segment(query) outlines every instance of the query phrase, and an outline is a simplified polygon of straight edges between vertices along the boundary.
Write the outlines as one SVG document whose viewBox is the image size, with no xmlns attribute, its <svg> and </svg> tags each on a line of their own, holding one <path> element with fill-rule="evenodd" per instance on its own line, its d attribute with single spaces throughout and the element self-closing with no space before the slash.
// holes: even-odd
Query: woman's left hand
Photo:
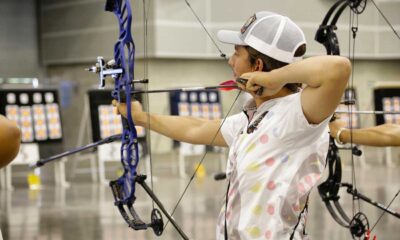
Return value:
<svg viewBox="0 0 400 240">
<path fill-rule="evenodd" d="M 345 121 L 338 119 L 335 120 L 329 123 L 330 135 L 335 138 L 336 138 L 337 133 L 341 128 L 345 128 L 347 124 L 346 123 Z"/>
</svg>

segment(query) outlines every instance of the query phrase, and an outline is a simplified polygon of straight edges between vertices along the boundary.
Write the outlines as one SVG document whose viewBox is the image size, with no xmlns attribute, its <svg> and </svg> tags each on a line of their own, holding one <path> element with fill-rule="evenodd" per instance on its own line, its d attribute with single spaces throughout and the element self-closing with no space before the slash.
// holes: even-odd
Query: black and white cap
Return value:
<svg viewBox="0 0 400 240">
<path fill-rule="evenodd" d="M 222 42 L 232 44 L 249 46 L 270 57 L 285 63 L 291 63 L 302 59 L 302 56 L 298 57 L 294 56 L 296 51 L 301 45 L 306 44 L 304 33 L 292 20 L 287 17 L 272 12 L 264 11 L 260 11 L 249 18 L 239 32 L 227 30 L 220 30 L 218 33 L 218 39 Z"/>
</svg>

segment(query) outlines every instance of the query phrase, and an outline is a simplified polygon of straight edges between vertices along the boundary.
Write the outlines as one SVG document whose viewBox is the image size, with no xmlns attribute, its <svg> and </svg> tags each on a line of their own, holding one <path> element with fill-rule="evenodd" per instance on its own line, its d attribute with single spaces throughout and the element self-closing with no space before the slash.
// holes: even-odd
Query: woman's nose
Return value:
<svg viewBox="0 0 400 240">
<path fill-rule="evenodd" d="M 228 63 L 232 68 L 233 66 L 233 56 L 231 56 L 228 61 Z"/>
</svg>

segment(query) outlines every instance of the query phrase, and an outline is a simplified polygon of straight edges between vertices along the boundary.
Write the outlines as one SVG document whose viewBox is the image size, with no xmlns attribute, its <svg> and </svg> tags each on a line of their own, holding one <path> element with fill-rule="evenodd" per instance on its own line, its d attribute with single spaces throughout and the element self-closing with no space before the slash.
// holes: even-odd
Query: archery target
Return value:
<svg viewBox="0 0 400 240">
<path fill-rule="evenodd" d="M 57 140 L 61 140 L 63 136 L 59 106 L 57 102 L 57 91 L 53 89 L 0 89 L 0 114 L 4 115 L 9 119 L 13 121 L 20 127 L 22 136 L 20 140 L 24 143 L 43 142 Z"/>
</svg>

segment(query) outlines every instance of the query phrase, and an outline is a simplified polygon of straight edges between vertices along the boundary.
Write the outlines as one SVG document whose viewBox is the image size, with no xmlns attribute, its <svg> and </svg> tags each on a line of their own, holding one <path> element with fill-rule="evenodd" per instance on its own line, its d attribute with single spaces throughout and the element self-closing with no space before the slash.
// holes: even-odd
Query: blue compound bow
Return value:
<svg viewBox="0 0 400 240">
<path fill-rule="evenodd" d="M 151 214 L 151 223 L 143 222 L 133 207 L 135 200 L 135 191 L 136 183 L 140 184 L 157 205 L 179 233 L 183 239 L 189 239 L 177 224 L 158 199 L 152 190 L 145 182 L 146 175 L 138 175 L 137 168 L 139 161 L 138 141 L 136 129 L 131 113 L 131 102 L 133 99 L 132 94 L 135 89 L 134 84 L 139 83 L 147 83 L 148 79 L 140 80 L 134 80 L 135 50 L 135 46 L 131 32 L 132 16 L 132 12 L 129 0 L 107 0 L 105 10 L 114 13 L 117 18 L 119 26 L 119 37 L 114 47 L 114 61 L 106 64 L 102 57 L 98 57 L 98 61 L 95 67 L 91 67 L 90 71 L 98 73 L 100 81 L 100 87 L 104 87 L 106 77 L 111 76 L 115 81 L 115 86 L 111 96 L 119 102 L 125 102 L 127 107 L 127 118 L 122 117 L 123 130 L 121 138 L 121 162 L 125 171 L 122 176 L 116 180 L 110 182 L 110 186 L 114 195 L 115 203 L 124 219 L 130 227 L 136 230 L 142 230 L 151 227 L 157 236 L 161 235 L 164 229 L 164 225 L 161 212 L 154 207 Z"/>
<path fill-rule="evenodd" d="M 98 88 L 104 88 L 106 79 L 109 75 L 114 79 L 115 85 L 111 95 L 116 101 L 126 103 L 127 111 L 127 118 L 122 117 L 122 121 L 123 129 L 122 134 L 112 136 L 94 143 L 65 152 L 45 159 L 41 159 L 35 163 L 31 164 L 31 168 L 40 167 L 50 162 L 75 153 L 120 139 L 122 143 L 120 153 L 124 172 L 122 176 L 116 180 L 109 182 L 114 196 L 115 202 L 122 216 L 129 226 L 135 230 L 143 230 L 151 228 L 157 236 L 160 236 L 169 222 L 171 223 L 183 239 L 189 239 L 172 217 L 186 192 L 198 169 L 197 168 L 171 213 L 168 212 L 149 186 L 145 182 L 147 176 L 137 174 L 137 168 L 139 161 L 139 154 L 137 134 L 135 126 L 131 113 L 131 103 L 134 94 L 165 92 L 178 91 L 190 91 L 214 89 L 228 90 L 237 89 L 236 84 L 231 84 L 230 81 L 225 82 L 218 86 L 184 88 L 144 91 L 135 89 L 135 84 L 148 84 L 148 79 L 138 80 L 134 80 L 135 50 L 135 46 L 131 32 L 132 20 L 132 11 L 129 0 L 107 0 L 105 10 L 114 13 L 117 18 L 119 26 L 119 37 L 114 46 L 114 59 L 106 63 L 102 57 L 98 57 L 96 65 L 86 70 L 99 74 L 100 83 Z M 145 223 L 133 207 L 136 199 L 135 195 L 136 183 L 139 183 L 149 195 L 160 210 L 153 207 L 150 223 Z M 220 53 L 220 56 L 226 60 L 226 54 L 223 53 L 188 2 L 185 0 L 186 3 L 209 36 Z M 231 111 L 239 96 L 241 91 L 239 91 L 223 121 L 223 123 Z M 168 221 L 164 224 L 161 212 L 167 217 Z M 203 156 L 198 165 L 199 167 L 207 155 L 207 151 Z M 220 129 L 214 136 L 214 140 Z"/>
</svg>

